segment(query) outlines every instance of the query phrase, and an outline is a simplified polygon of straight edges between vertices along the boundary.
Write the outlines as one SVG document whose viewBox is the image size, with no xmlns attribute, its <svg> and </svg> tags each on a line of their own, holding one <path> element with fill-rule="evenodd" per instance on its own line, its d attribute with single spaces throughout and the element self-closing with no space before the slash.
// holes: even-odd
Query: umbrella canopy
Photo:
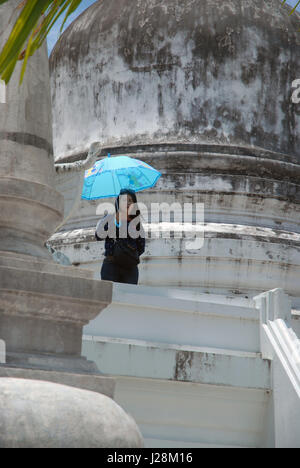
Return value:
<svg viewBox="0 0 300 468">
<path fill-rule="evenodd" d="M 146 163 L 142 161 L 126 156 L 121 156 L 111 157 L 109 153 L 108 157 L 96 162 L 93 166 L 85 172 L 84 182 L 81 199 L 92 200 L 102 198 L 114 197 L 118 196 L 122 188 L 129 188 L 137 192 L 154 186 L 161 175 L 161 173 Z"/>
</svg>

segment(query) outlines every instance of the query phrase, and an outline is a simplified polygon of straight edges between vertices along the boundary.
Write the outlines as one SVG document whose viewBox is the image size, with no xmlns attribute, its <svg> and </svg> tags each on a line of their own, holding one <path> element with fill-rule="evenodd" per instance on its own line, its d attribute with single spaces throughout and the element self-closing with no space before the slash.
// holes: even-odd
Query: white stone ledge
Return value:
<svg viewBox="0 0 300 468">
<path fill-rule="evenodd" d="M 111 337 L 83 335 L 83 355 L 96 362 L 100 371 L 106 374 L 156 379 L 181 381 L 255 389 L 270 390 L 270 370 L 269 361 L 261 359 L 260 353 L 243 352 L 225 349 L 189 346 L 172 345 L 167 343 L 150 342 L 139 340 L 131 340 Z"/>
<path fill-rule="evenodd" d="M 191 299 L 178 289 L 114 283 L 113 287 L 112 302 L 103 310 L 101 314 L 84 327 L 84 334 L 95 336 L 107 336 L 126 339 L 132 339 L 191 346 L 229 349 L 248 352 L 259 352 L 259 312 L 255 307 L 251 307 L 252 301 L 246 302 L 239 298 L 235 301 L 231 298 L 213 299 L 209 302 L 209 294 L 194 294 Z"/>
<path fill-rule="evenodd" d="M 151 287 L 143 286 L 139 286 L 137 293 L 137 288 L 131 290 L 121 284 L 114 288 L 113 301 L 114 304 L 121 304 L 141 309 L 141 298 L 145 308 L 153 309 L 179 311 L 183 313 L 187 313 L 213 317 L 232 318 L 236 318 L 244 320 L 259 321 L 259 316 L 258 311 L 254 308 L 236 305 L 233 308 L 232 305 L 208 302 L 208 298 L 203 297 L 199 295 L 193 299 L 189 298 L 180 298 L 176 297 L 176 292 L 169 288 L 161 288 L 161 290 L 156 289 L 154 295 Z"/>
</svg>

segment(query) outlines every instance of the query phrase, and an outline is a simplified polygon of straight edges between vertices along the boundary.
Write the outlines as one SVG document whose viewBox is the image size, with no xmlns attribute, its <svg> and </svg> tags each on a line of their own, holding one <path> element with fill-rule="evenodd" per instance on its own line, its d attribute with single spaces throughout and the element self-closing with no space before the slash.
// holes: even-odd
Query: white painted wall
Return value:
<svg viewBox="0 0 300 468">
<path fill-rule="evenodd" d="M 179 448 L 192 447 L 260 447 L 264 431 L 264 424 L 269 396 L 263 389 L 251 390 L 228 387 L 162 380 L 117 377 L 115 394 L 114 398 L 126 411 L 133 415 L 145 439 L 145 447 Z"/>
</svg>

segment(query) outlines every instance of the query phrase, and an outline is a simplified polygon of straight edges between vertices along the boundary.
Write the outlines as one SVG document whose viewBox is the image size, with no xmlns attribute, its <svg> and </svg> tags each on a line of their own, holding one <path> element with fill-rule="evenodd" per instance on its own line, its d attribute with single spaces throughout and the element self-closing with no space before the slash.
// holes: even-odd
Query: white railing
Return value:
<svg viewBox="0 0 300 468">
<path fill-rule="evenodd" d="M 272 391 L 273 419 L 274 443 L 276 447 L 300 447 L 300 341 L 291 327 L 291 301 L 288 296 L 281 288 L 277 288 L 258 295 L 254 299 L 256 306 L 260 311 L 260 346 L 263 359 L 268 359 L 272 361 Z"/>
</svg>

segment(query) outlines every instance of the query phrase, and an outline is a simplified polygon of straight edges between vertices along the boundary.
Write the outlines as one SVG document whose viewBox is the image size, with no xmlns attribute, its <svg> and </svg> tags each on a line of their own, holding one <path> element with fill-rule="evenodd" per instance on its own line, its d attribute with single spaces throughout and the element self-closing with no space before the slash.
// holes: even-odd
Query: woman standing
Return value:
<svg viewBox="0 0 300 468">
<path fill-rule="evenodd" d="M 122 189 L 119 194 L 115 202 L 115 214 L 108 214 L 99 220 L 96 227 L 95 237 L 98 241 L 105 240 L 105 256 L 101 270 L 101 279 L 106 280 L 125 283 L 138 284 L 139 273 L 138 266 L 140 262 L 139 257 L 145 250 L 145 233 L 140 218 L 140 212 L 137 208 L 137 198 L 135 192 L 129 189 Z M 131 237 L 128 231 L 129 223 L 137 217 L 136 231 L 140 231 L 140 235 L 136 238 Z M 126 237 L 120 236 L 120 229 L 126 232 Z M 115 224 L 115 236 L 112 235 L 112 225 Z M 132 214 L 134 207 L 136 210 L 136 214 Z M 102 234 L 104 231 L 108 231 L 107 235 Z"/>
</svg>

